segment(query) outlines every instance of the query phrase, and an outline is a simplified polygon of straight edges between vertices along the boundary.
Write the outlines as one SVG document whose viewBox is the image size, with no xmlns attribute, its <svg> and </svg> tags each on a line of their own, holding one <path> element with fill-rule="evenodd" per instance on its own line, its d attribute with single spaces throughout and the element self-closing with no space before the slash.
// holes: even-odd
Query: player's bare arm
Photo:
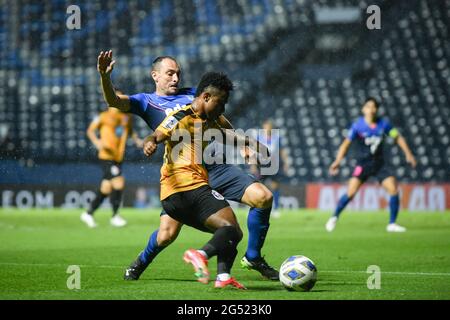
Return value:
<svg viewBox="0 0 450 320">
<path fill-rule="evenodd" d="M 130 108 L 130 103 L 128 95 L 116 95 L 113 84 L 111 78 L 111 74 L 113 70 L 115 62 L 113 59 L 112 49 L 108 51 L 101 51 L 98 57 L 97 68 L 100 75 L 102 90 L 104 98 L 107 104 L 111 107 L 117 108 L 123 112 L 128 112 Z"/>
<path fill-rule="evenodd" d="M 96 133 L 99 128 L 99 121 L 96 119 L 91 122 L 86 132 L 87 135 L 89 139 L 93 144 L 96 148 L 97 150 L 101 150 L 103 147 L 101 140 L 102 139 L 99 139 Z"/>
<path fill-rule="evenodd" d="M 338 174 L 340 164 L 343 159 L 348 151 L 351 144 L 351 140 L 347 138 L 346 138 L 340 146 L 335 160 L 331 165 L 329 169 L 329 171 L 330 175 L 334 176 Z"/>
<path fill-rule="evenodd" d="M 157 146 L 158 144 L 163 142 L 168 139 L 168 136 L 166 135 L 162 132 L 158 130 L 157 129 L 154 133 L 144 139 L 144 145 L 143 149 L 144 153 L 147 157 L 151 157 L 155 152 L 157 150 Z"/>
<path fill-rule="evenodd" d="M 405 139 L 402 135 L 399 135 L 396 139 L 396 143 L 397 143 L 404 153 L 406 158 L 407 163 L 408 163 L 414 168 L 415 168 L 417 164 L 416 160 L 409 147 Z"/>
<path fill-rule="evenodd" d="M 143 148 L 144 144 L 144 140 L 139 138 L 139 136 L 134 132 L 132 132 L 131 137 L 134 142 L 136 146 L 136 147 L 141 148 Z"/>
</svg>

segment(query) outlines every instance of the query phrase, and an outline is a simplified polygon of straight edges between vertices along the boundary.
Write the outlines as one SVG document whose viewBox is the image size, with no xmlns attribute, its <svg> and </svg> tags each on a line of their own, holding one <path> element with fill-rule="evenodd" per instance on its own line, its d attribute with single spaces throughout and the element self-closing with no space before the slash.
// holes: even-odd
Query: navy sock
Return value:
<svg viewBox="0 0 450 320">
<path fill-rule="evenodd" d="M 248 229 L 249 233 L 247 250 L 245 255 L 248 260 L 254 260 L 261 257 L 261 249 L 263 245 L 269 228 L 269 224 L 270 214 L 272 208 L 270 207 L 265 209 L 255 208 L 251 208 L 248 215 L 247 224 Z"/>
<path fill-rule="evenodd" d="M 147 264 L 152 262 L 155 257 L 164 249 L 167 247 L 165 246 L 159 246 L 157 242 L 157 236 L 159 229 L 157 229 L 152 233 L 150 237 L 147 245 L 143 252 L 141 253 L 139 257 L 142 262 Z"/>
<path fill-rule="evenodd" d="M 102 203 L 104 200 L 108 195 L 104 194 L 99 190 L 96 193 L 95 197 L 92 201 L 89 206 L 89 209 L 87 210 L 88 214 L 93 215 L 93 214 L 98 208 Z"/>
<path fill-rule="evenodd" d="M 351 200 L 345 193 L 339 200 L 335 211 L 334 214 L 335 217 L 339 217 L 340 214 Z"/>
<path fill-rule="evenodd" d="M 389 223 L 395 223 L 395 221 L 396 221 L 399 209 L 399 195 L 394 195 L 396 196 L 391 196 L 389 201 L 390 215 L 390 219 Z"/>
<path fill-rule="evenodd" d="M 113 190 L 110 196 L 110 198 L 112 206 L 113 214 L 113 218 L 118 212 L 119 208 L 121 204 L 122 198 L 122 190 Z"/>
<path fill-rule="evenodd" d="M 279 190 L 275 190 L 271 193 L 273 193 L 273 200 L 274 210 L 277 210 L 279 207 L 280 192 Z"/>
</svg>

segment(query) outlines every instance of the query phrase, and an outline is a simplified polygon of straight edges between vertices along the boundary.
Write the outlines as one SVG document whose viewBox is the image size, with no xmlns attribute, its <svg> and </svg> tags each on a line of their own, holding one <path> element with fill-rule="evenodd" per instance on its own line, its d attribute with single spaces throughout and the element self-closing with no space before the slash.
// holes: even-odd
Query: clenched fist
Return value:
<svg viewBox="0 0 450 320">
<path fill-rule="evenodd" d="M 151 157 L 151 155 L 153 155 L 157 149 L 157 145 L 154 141 L 150 140 L 146 140 L 148 141 L 145 141 L 143 149 L 144 153 L 147 157 Z"/>
</svg>

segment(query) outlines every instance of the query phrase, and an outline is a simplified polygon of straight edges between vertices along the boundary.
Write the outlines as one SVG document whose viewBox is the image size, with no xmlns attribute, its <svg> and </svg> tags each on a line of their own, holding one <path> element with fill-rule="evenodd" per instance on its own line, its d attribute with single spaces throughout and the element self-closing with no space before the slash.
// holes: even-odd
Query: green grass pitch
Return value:
<svg viewBox="0 0 450 320">
<path fill-rule="evenodd" d="M 184 227 L 177 241 L 160 254 L 138 281 L 128 282 L 122 280 L 124 269 L 146 244 L 150 232 L 158 226 L 159 210 L 122 209 L 122 214 L 130 224 L 120 230 L 109 225 L 110 210 L 99 210 L 96 215 L 99 227 L 91 231 L 79 220 L 80 210 L 37 210 L 21 211 L 13 209 L 1 209 L 0 216 L 0 299 L 204 299 L 384 299 L 450 299 L 450 212 L 440 213 L 400 213 L 399 222 L 409 228 L 405 234 L 388 234 L 385 229 L 388 216 L 386 212 L 366 213 L 344 212 L 335 232 L 327 233 L 323 227 L 330 213 L 304 210 L 284 211 L 280 219 L 273 219 L 263 252 L 269 262 L 278 268 L 284 259 L 292 255 L 304 254 L 316 263 L 318 270 L 318 281 L 311 292 L 288 292 L 277 282 L 263 280 L 257 272 L 240 269 L 239 261 L 246 248 L 246 211 L 240 209 L 237 214 L 244 231 L 244 238 L 239 247 L 239 254 L 233 269 L 234 276 L 248 287 L 247 291 L 213 289 L 213 282 L 206 286 L 195 281 L 192 269 L 182 261 L 183 250 L 192 247 L 199 247 L 211 236 L 188 227 Z M 79 265 L 81 272 L 81 290 L 69 290 L 66 283 L 70 274 L 66 273 L 68 265 Z M 378 265 L 381 270 L 381 288 L 369 290 L 366 283 L 370 275 L 366 272 L 369 265 Z M 210 269 L 215 276 L 215 261 L 211 260 Z"/>
</svg>

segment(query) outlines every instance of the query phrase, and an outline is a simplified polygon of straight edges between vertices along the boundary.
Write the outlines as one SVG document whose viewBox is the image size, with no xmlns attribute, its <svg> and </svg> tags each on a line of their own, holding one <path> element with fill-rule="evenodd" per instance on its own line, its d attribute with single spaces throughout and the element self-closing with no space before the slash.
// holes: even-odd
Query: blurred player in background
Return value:
<svg viewBox="0 0 450 320">
<path fill-rule="evenodd" d="M 194 139 L 194 132 L 200 129 L 202 134 L 210 128 L 222 129 L 217 118 L 224 112 L 229 93 L 233 88 L 232 82 L 222 73 L 210 72 L 203 75 L 196 91 L 196 97 L 192 103 L 169 114 L 161 123 L 152 135 L 146 139 L 144 151 L 147 156 L 151 156 L 156 150 L 157 144 L 165 142 L 164 164 L 161 168 L 161 202 L 166 213 L 175 220 L 205 232 L 213 233 L 213 237 L 199 250 L 189 249 L 184 254 L 184 261 L 192 264 L 198 281 L 206 284 L 209 280 L 208 259 L 217 255 L 217 277 L 215 283 L 215 288 L 233 287 L 239 289 L 246 289 L 243 285 L 236 281 L 230 274 L 233 264 L 238 252 L 236 247 L 242 238 L 242 232 L 233 211 L 223 196 L 208 185 L 208 172 L 203 164 L 203 156 L 198 153 L 203 151 L 210 142 L 202 139 Z M 191 139 L 169 139 L 179 134 L 181 130 L 189 133 Z"/>
<path fill-rule="evenodd" d="M 357 164 L 349 181 L 348 189 L 347 193 L 342 196 L 338 202 L 337 207 L 333 215 L 326 224 L 326 230 L 330 232 L 334 230 L 338 219 L 341 213 L 349 202 L 351 201 L 362 185 L 370 177 L 375 176 L 390 196 L 389 204 L 390 214 L 390 219 L 387 228 L 387 232 L 405 232 L 406 228 L 396 224 L 400 203 L 397 182 L 390 169 L 385 162 L 385 158 L 383 152 L 383 141 L 385 136 L 389 136 L 394 139 L 406 156 L 406 160 L 414 169 L 416 166 L 416 161 L 406 141 L 399 133 L 397 129 L 392 126 L 388 120 L 377 117 L 379 105 L 376 99 L 370 97 L 365 102 L 362 108 L 363 116 L 353 123 L 347 136 L 339 148 L 336 159 L 330 166 L 330 174 L 334 176 L 338 173 L 339 167 L 352 142 L 357 143 L 358 151 Z"/>
<path fill-rule="evenodd" d="M 271 120 L 266 120 L 263 124 L 263 132 L 256 137 L 258 141 L 268 147 L 271 155 L 272 166 L 275 166 L 274 162 L 278 162 L 276 165 L 281 167 L 275 175 L 262 175 L 260 166 L 256 165 L 252 165 L 250 168 L 252 174 L 259 180 L 268 183 L 273 194 L 273 209 L 272 216 L 276 218 L 280 217 L 279 205 L 280 193 L 280 182 L 287 174 L 289 169 L 286 149 L 282 146 L 280 138 L 277 134 L 272 135 L 273 124 Z"/>
<path fill-rule="evenodd" d="M 156 87 L 156 91 L 152 93 L 141 93 L 130 96 L 124 95 L 115 95 L 111 78 L 111 74 L 115 62 L 112 58 L 112 51 L 100 52 L 97 68 L 100 74 L 104 97 L 108 104 L 121 110 L 139 115 L 148 125 L 154 131 L 166 116 L 171 112 L 179 109 L 192 102 L 196 92 L 194 88 L 179 88 L 181 72 L 180 66 L 174 58 L 167 56 L 162 56 L 155 59 L 152 64 L 151 75 Z M 209 183 L 212 188 L 222 194 L 226 199 L 244 203 L 251 207 L 248 215 L 247 224 L 249 234 L 247 250 L 241 261 L 241 266 L 258 271 L 263 277 L 273 280 L 279 280 L 278 272 L 266 262 L 261 253 L 269 227 L 269 222 L 273 199 L 271 191 L 264 185 L 236 166 L 224 163 L 224 164 L 207 165 Z M 176 239 L 182 227 L 181 223 L 172 218 L 163 211 L 160 217 L 160 227 L 151 234 L 147 246 L 126 271 L 124 276 L 125 280 L 138 280 L 140 276 L 157 255 Z M 218 120 L 224 129 L 234 129 L 229 121 L 222 115 Z"/>
<path fill-rule="evenodd" d="M 82 213 L 81 219 L 88 227 L 93 228 L 97 226 L 93 216 L 95 211 L 99 208 L 105 198 L 110 197 L 112 207 L 113 215 L 110 221 L 111 225 L 117 227 L 125 226 L 126 222 L 118 213 L 119 208 L 121 203 L 123 190 L 125 185 L 125 180 L 122 174 L 122 164 L 124 157 L 127 139 L 131 136 L 137 147 L 142 148 L 143 142 L 132 130 L 132 120 L 130 116 L 115 108 L 109 107 L 107 110 L 102 112 L 92 121 L 87 130 L 87 135 L 98 151 L 98 155 L 103 171 L 103 176 L 100 187 L 86 212 Z M 116 89 L 117 94 L 122 93 Z"/>
</svg>

